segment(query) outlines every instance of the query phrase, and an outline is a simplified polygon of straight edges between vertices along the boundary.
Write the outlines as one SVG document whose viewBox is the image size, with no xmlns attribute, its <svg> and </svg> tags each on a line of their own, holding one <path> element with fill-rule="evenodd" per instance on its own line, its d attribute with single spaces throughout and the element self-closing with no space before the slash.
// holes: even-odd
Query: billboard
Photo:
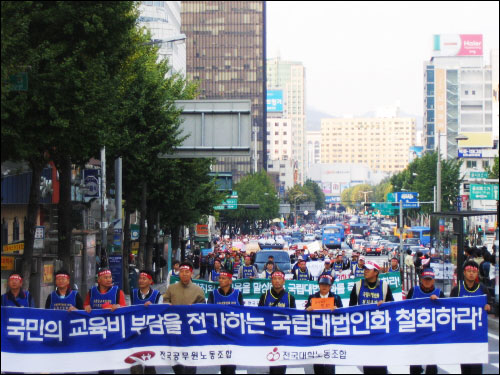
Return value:
<svg viewBox="0 0 500 375">
<path fill-rule="evenodd" d="M 410 163 L 416 159 L 421 157 L 423 152 L 423 146 L 411 146 L 409 150 L 409 163 Z"/>
<path fill-rule="evenodd" d="M 267 96 L 266 100 L 267 108 L 267 112 L 283 112 L 283 90 L 267 90 Z"/>
<path fill-rule="evenodd" d="M 434 36 L 434 41 L 433 56 L 483 56 L 483 34 L 439 34 Z"/>
</svg>

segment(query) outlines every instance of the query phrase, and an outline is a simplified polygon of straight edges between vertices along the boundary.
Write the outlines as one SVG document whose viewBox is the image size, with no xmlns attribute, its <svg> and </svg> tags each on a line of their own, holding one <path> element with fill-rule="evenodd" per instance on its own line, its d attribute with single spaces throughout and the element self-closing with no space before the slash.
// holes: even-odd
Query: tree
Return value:
<svg viewBox="0 0 500 375">
<path fill-rule="evenodd" d="M 325 206 L 325 196 L 321 188 L 317 183 L 309 179 L 305 182 L 304 187 L 308 188 L 313 192 L 315 205 L 315 210 L 322 210 Z"/>
<path fill-rule="evenodd" d="M 49 160 L 54 160 L 60 172 L 61 186 L 58 255 L 68 269 L 71 243 L 70 209 L 69 202 L 71 164 L 84 162 L 97 153 L 102 142 L 101 129 L 114 119 L 116 77 L 123 61 L 130 52 L 130 30 L 135 27 L 136 15 L 133 3 L 121 2 L 75 2 L 2 2 L 2 150 L 7 147 L 6 153 L 2 152 L 2 159 L 28 160 L 32 169 L 32 180 L 25 241 L 23 272 L 28 285 L 31 266 L 32 248 L 36 212 L 38 208 L 40 177 L 41 170 Z M 5 91 L 4 77 L 21 70 L 27 70 L 29 82 L 26 92 Z"/>
<path fill-rule="evenodd" d="M 498 179 L 499 177 L 499 157 L 497 156 L 495 156 L 493 165 L 490 170 L 489 168 L 488 171 L 489 175 L 488 178 L 491 179 Z"/>
</svg>

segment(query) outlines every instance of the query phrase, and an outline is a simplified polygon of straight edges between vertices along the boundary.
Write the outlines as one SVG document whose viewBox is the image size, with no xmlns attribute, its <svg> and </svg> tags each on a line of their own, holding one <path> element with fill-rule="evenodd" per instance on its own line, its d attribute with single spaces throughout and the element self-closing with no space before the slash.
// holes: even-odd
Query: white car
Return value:
<svg viewBox="0 0 500 375">
<path fill-rule="evenodd" d="M 315 235 L 313 234 L 306 234 L 304 238 L 304 241 L 307 242 L 311 242 L 316 240 Z"/>
</svg>

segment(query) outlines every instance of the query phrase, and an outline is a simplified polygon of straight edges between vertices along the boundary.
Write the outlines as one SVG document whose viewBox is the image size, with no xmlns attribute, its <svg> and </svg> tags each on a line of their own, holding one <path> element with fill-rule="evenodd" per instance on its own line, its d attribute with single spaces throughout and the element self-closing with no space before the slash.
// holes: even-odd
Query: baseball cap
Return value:
<svg viewBox="0 0 500 375">
<path fill-rule="evenodd" d="M 380 266 L 378 264 L 371 261 L 366 261 L 365 264 L 365 268 L 370 270 L 372 269 L 376 269 L 374 270 L 380 271 Z"/>
<path fill-rule="evenodd" d="M 434 269 L 428 268 L 423 271 L 421 275 L 422 278 L 426 278 L 435 279 L 435 274 L 433 270 Z"/>
<path fill-rule="evenodd" d="M 333 281 L 333 277 L 329 275 L 321 275 L 318 282 L 319 284 L 323 284 L 332 285 Z"/>
<path fill-rule="evenodd" d="M 328 258 L 326 258 L 324 262 L 327 263 L 331 263 L 330 259 Z"/>
<path fill-rule="evenodd" d="M 359 259 L 360 260 L 361 260 L 365 261 L 365 257 L 364 256 L 360 256 Z"/>
</svg>

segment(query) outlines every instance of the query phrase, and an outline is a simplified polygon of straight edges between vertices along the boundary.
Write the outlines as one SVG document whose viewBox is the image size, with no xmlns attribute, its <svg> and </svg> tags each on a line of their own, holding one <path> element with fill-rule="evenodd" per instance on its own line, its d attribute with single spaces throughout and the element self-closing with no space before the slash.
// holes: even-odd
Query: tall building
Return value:
<svg viewBox="0 0 500 375">
<path fill-rule="evenodd" d="M 163 41 L 172 40 L 168 42 L 160 43 L 159 55 L 160 59 L 168 59 L 170 65 L 175 73 L 179 73 L 185 76 L 186 72 L 186 47 L 184 37 L 181 33 L 181 1 L 141 1 L 139 7 L 140 14 L 139 19 L 140 26 L 146 26 L 151 32 L 153 40 Z"/>
<path fill-rule="evenodd" d="M 307 167 L 308 171 L 313 164 L 321 163 L 321 131 L 306 131 L 307 149 Z M 308 175 L 309 177 L 309 172 Z"/>
<path fill-rule="evenodd" d="M 483 39 L 480 35 L 434 35 L 434 41 L 433 58 L 424 64 L 424 133 L 426 138 L 424 145 L 426 150 L 432 150 L 437 149 L 438 133 L 440 138 L 440 150 L 443 158 L 457 158 L 459 143 L 456 138 L 460 135 L 472 138 L 481 138 L 480 142 L 476 143 L 476 147 L 493 147 L 492 104 L 492 67 L 483 65 Z"/>
<path fill-rule="evenodd" d="M 307 154 L 305 144 L 306 144 L 305 117 L 305 68 L 301 62 L 283 61 L 279 57 L 267 60 L 267 90 L 280 89 L 284 91 L 283 116 L 291 119 L 292 129 L 292 159 L 297 161 L 298 167 L 298 181 L 303 183 L 305 179 Z"/>
<path fill-rule="evenodd" d="M 401 171 L 408 165 L 410 146 L 414 145 L 416 132 L 416 120 L 412 118 L 334 118 L 321 120 L 321 163 L 362 164 L 375 171 L 392 173 Z"/>
<path fill-rule="evenodd" d="M 252 118 L 253 138 L 251 156 L 217 158 L 217 163 L 213 168 L 213 172 L 231 172 L 236 183 L 244 175 L 263 168 L 266 164 L 266 110 L 265 106 L 266 78 L 266 49 L 265 38 L 266 6 L 264 1 L 183 1 L 181 13 L 182 22 L 181 31 L 187 36 L 187 78 L 199 84 L 199 99 L 249 99 L 252 103 L 251 114 Z"/>
</svg>

